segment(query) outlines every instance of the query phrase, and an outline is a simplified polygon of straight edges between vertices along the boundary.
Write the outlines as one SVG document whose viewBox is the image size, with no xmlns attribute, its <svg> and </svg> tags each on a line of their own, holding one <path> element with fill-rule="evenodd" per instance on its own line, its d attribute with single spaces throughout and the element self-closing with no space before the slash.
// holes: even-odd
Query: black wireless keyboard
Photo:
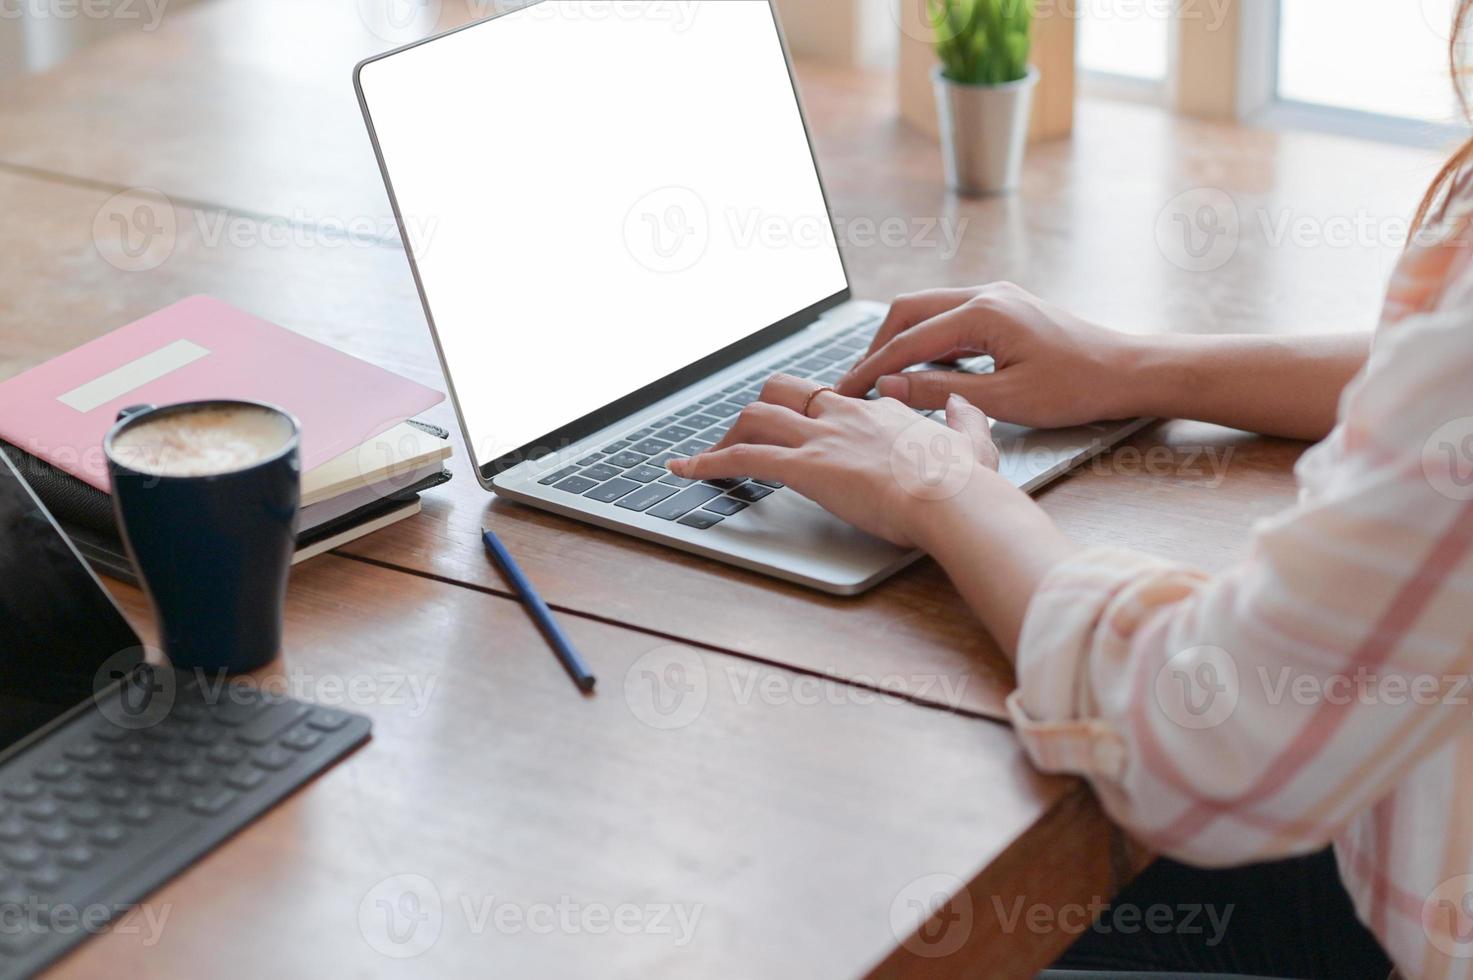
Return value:
<svg viewBox="0 0 1473 980">
<path fill-rule="evenodd" d="M 0 764 L 0 978 L 30 976 L 119 916 L 261 814 L 368 739 L 371 722 L 362 716 L 267 694 L 244 684 L 143 666 L 40 739 Z"/>
</svg>

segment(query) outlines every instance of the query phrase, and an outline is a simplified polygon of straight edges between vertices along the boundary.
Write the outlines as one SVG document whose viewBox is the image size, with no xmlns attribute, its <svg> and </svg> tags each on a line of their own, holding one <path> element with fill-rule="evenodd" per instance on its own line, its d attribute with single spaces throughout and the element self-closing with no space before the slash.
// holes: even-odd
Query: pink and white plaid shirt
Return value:
<svg viewBox="0 0 1473 980">
<path fill-rule="evenodd" d="M 1313 852 L 1333 842 L 1343 882 L 1360 916 L 1408 978 L 1473 978 L 1473 275 L 1469 223 L 1462 217 L 1441 222 L 1437 239 L 1409 247 L 1395 272 L 1368 365 L 1343 395 L 1334 433 L 1304 456 L 1295 471 L 1302 491 L 1296 508 L 1255 526 L 1248 556 L 1223 574 L 1209 575 L 1125 550 L 1087 551 L 1051 571 L 1030 604 L 1019 647 L 1019 688 L 1008 702 L 1019 736 L 1038 767 L 1087 776 L 1112 817 L 1156 851 L 1201 865 L 1229 865 Z"/>
</svg>

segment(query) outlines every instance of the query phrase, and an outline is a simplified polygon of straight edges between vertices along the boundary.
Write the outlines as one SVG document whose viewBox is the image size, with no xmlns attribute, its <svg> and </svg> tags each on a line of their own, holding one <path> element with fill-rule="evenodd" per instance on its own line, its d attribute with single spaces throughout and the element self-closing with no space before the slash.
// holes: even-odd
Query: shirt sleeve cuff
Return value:
<svg viewBox="0 0 1473 980">
<path fill-rule="evenodd" d="M 1018 688 L 1006 701 L 1014 727 L 1034 764 L 1045 771 L 1071 772 L 1119 779 L 1128 755 L 1124 739 L 1112 721 L 1099 717 L 1097 699 L 1089 681 L 1089 661 L 1100 631 L 1113 604 L 1136 586 L 1161 578 L 1198 577 L 1179 566 L 1123 549 L 1103 548 L 1084 551 L 1050 570 L 1028 606 L 1021 633 L 1017 661 Z"/>
</svg>

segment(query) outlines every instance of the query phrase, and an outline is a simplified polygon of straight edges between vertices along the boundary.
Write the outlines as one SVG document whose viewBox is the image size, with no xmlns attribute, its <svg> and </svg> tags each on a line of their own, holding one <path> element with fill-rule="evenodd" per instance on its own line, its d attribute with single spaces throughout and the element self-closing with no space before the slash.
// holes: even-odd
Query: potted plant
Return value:
<svg viewBox="0 0 1473 980">
<path fill-rule="evenodd" d="M 1029 125 L 1033 91 L 1041 75 L 1029 62 L 1035 0 L 928 0 L 940 63 L 933 73 L 948 186 L 963 194 L 986 194 L 1010 191 L 1018 185 Z"/>
</svg>

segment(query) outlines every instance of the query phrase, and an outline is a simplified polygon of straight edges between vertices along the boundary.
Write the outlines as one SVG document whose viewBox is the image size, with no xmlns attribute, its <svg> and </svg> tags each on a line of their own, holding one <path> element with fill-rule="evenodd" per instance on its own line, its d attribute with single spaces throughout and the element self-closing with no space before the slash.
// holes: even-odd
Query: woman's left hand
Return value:
<svg viewBox="0 0 1473 980">
<path fill-rule="evenodd" d="M 924 546 L 924 519 L 961 494 L 976 478 L 994 479 L 999 457 L 985 414 L 955 394 L 946 405 L 946 425 L 922 416 L 893 398 L 868 401 L 842 396 L 811 381 L 780 374 L 767 381 L 760 400 L 747 406 L 719 444 L 699 456 L 669 461 L 669 471 L 683 478 L 698 480 L 744 477 L 781 482 L 865 531 L 905 547 Z"/>
</svg>

